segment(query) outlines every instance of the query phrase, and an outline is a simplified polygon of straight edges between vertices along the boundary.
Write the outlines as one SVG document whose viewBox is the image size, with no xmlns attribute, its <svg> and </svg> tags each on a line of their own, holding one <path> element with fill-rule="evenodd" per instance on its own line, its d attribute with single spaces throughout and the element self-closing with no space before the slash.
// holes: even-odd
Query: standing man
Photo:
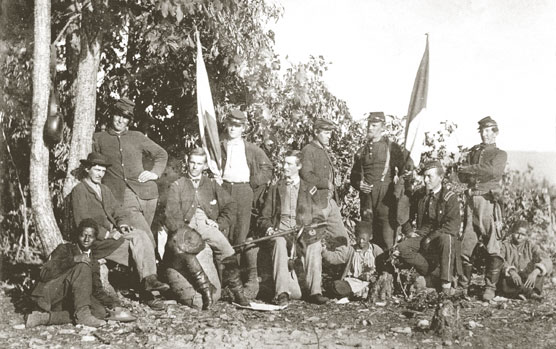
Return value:
<svg viewBox="0 0 556 349">
<path fill-rule="evenodd" d="M 244 140 L 242 136 L 247 120 L 246 114 L 239 110 L 233 110 L 225 119 L 227 135 L 222 142 L 223 186 L 237 204 L 237 209 L 232 226 L 229 231 L 228 238 L 232 245 L 243 243 L 246 239 L 250 228 L 252 206 L 263 196 L 267 184 L 272 180 L 272 164 L 262 149 Z M 248 278 L 245 284 L 246 294 L 250 299 L 256 297 L 258 290 L 257 255 L 258 249 L 252 248 L 244 251 L 242 265 L 248 270 Z"/>
<path fill-rule="evenodd" d="M 245 297 L 240 275 L 237 257 L 234 250 L 225 235 L 229 231 L 236 209 L 236 204 L 225 190 L 215 181 L 202 174 L 204 170 L 208 168 L 206 154 L 202 148 L 194 148 L 189 154 L 187 161 L 188 174 L 180 178 L 170 186 L 165 213 L 166 224 L 171 233 L 175 234 L 187 227 L 196 230 L 202 238 L 214 251 L 217 259 L 224 265 L 223 276 L 224 284 L 227 284 L 234 295 L 236 302 L 247 307 L 249 303 Z M 190 269 L 190 273 L 197 272 Z"/>
<path fill-rule="evenodd" d="M 367 128 L 367 139 L 365 145 L 358 150 L 354 157 L 354 164 L 351 171 L 350 180 L 352 187 L 359 191 L 361 216 L 362 220 L 373 222 L 373 241 L 383 249 L 388 249 L 392 247 L 395 241 L 395 232 L 397 224 L 396 213 L 397 200 L 394 193 L 394 187 L 399 181 L 398 174 L 402 174 L 405 168 L 413 165 L 406 166 L 402 150 L 398 144 L 389 140 L 384 134 L 385 116 L 383 112 L 372 112 L 369 116 Z"/>
<path fill-rule="evenodd" d="M 103 183 L 110 188 L 118 202 L 122 204 L 124 210 L 128 211 L 131 225 L 148 233 L 154 249 L 155 239 L 151 231 L 151 226 L 154 216 L 158 200 L 158 188 L 155 182 L 162 174 L 166 166 L 168 156 L 166 151 L 139 131 L 129 131 L 128 126 L 133 118 L 134 103 L 124 96 L 115 103 L 112 119 L 112 123 L 107 131 L 98 132 L 93 135 L 93 150 L 107 156 L 111 165 L 108 169 L 104 178 Z M 154 161 L 152 169 L 146 170 L 143 165 L 143 159 L 145 155 L 151 157 Z"/>
<path fill-rule="evenodd" d="M 500 254 L 501 244 L 503 237 L 501 229 L 502 221 L 502 210 L 499 198 L 502 192 L 501 182 L 507 160 L 506 152 L 497 148 L 495 142 L 499 132 L 497 122 L 488 116 L 479 121 L 479 131 L 482 142 L 471 149 L 466 165 L 462 166 L 458 171 L 460 180 L 468 185 L 467 196 L 466 221 L 462 243 L 463 287 L 468 287 L 472 271 L 471 256 L 476 245 L 480 242 L 485 246 L 489 256 L 486 267 L 485 278 L 486 287 L 483 296 L 483 300 L 491 300 L 495 295 L 496 285 L 499 279 L 503 261 Z"/>
<path fill-rule="evenodd" d="M 415 268 L 418 273 L 424 276 L 430 275 L 438 266 L 440 271 L 441 289 L 445 294 L 450 295 L 452 290 L 451 285 L 457 256 L 456 251 L 457 236 L 461 225 L 460 208 L 458 199 L 456 194 L 446 188 L 442 183 L 444 175 L 444 169 L 439 161 L 431 161 L 424 164 L 423 171 L 425 186 L 425 190 L 418 191 L 413 199 L 411 207 L 410 220 L 416 219 L 416 231 L 408 238 L 400 243 L 397 247 L 397 254 L 402 262 L 411 267 Z"/>
<path fill-rule="evenodd" d="M 311 186 L 309 191 L 314 192 L 314 200 L 318 208 L 322 210 L 322 214 L 327 222 L 326 232 L 328 237 L 335 242 L 335 246 L 347 244 L 347 234 L 338 205 L 339 199 L 336 189 L 341 183 L 340 177 L 336 172 L 332 158 L 332 154 L 329 145 L 330 139 L 335 126 L 333 122 L 325 119 L 319 118 L 314 122 L 313 129 L 314 139 L 302 149 L 302 167 L 300 171 L 301 178 Z"/>
<path fill-rule="evenodd" d="M 316 193 L 309 190 L 312 186 L 299 177 L 299 172 L 302 167 L 302 154 L 298 151 L 288 151 L 285 156 L 283 166 L 285 177 L 276 184 L 271 186 L 265 198 L 264 206 L 258 225 L 270 236 L 281 230 L 288 230 L 311 224 L 314 218 L 323 220 L 319 215 L 321 211 L 314 207 L 313 198 Z M 272 254 L 273 274 L 275 285 L 275 302 L 279 305 L 287 305 L 290 298 L 301 299 L 301 292 L 295 272 L 288 269 L 288 260 L 295 256 L 288 256 L 288 250 L 287 245 L 297 245 L 297 237 L 293 235 L 289 237 L 277 237 L 273 239 L 274 244 Z M 315 304 L 324 304 L 329 300 L 322 295 L 322 259 L 321 255 L 322 247 L 316 231 L 306 232 L 300 237 L 307 246 L 304 253 L 304 266 L 309 294 L 308 301 Z"/>
</svg>

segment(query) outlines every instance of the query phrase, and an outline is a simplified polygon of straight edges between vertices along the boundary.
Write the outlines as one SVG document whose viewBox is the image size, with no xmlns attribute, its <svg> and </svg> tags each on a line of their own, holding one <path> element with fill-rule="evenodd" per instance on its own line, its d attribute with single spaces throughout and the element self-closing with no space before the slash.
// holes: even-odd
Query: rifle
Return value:
<svg viewBox="0 0 556 349">
<path fill-rule="evenodd" d="M 299 232 L 298 238 L 304 230 L 309 229 L 314 229 L 321 228 L 327 226 L 327 222 L 317 222 L 319 223 L 314 223 L 300 227 L 296 227 L 291 229 L 285 230 L 280 231 L 272 235 L 266 236 L 252 240 L 249 240 L 239 244 L 232 247 L 235 249 L 239 249 L 243 247 L 274 239 L 272 238 L 287 236 Z"/>
</svg>

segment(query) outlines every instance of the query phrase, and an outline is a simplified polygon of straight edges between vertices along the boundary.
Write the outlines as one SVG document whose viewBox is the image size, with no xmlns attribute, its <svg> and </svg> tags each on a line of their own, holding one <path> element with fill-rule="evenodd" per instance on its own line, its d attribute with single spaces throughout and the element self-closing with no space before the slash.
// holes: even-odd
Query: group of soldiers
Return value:
<svg viewBox="0 0 556 349">
<path fill-rule="evenodd" d="M 287 151 L 282 162 L 284 176 L 271 186 L 273 167 L 264 150 L 242 138 L 248 120 L 244 112 L 235 109 L 225 119 L 225 138 L 222 143 L 222 177 L 207 177 L 207 156 L 203 148 L 194 148 L 185 157 L 187 172 L 169 187 L 163 220 L 169 234 L 162 263 L 157 267 L 156 243 L 151 227 L 158 202 L 157 180 L 164 171 L 168 157 L 165 150 L 140 132 L 129 130 L 135 104 L 125 97 L 115 103 L 110 128 L 93 136 L 93 151 L 82 161 L 83 177 L 71 194 L 72 219 L 76 227 L 73 232 L 74 242 L 59 245 L 45 264 L 32 296 L 39 309 L 28 316 L 27 326 L 66 323 L 72 321 L 90 326 L 101 326 L 108 311 L 120 305 L 118 298 L 106 293 L 100 281 L 99 263 L 106 260 L 134 267 L 140 281 L 141 299 L 154 310 L 164 309 L 164 302 L 152 295 L 154 291 L 172 291 L 180 298 L 183 294 L 172 275 L 179 275 L 200 295 L 203 309 L 209 309 L 214 303 L 220 282 L 230 290 L 234 301 L 241 306 L 249 307 L 259 291 L 258 248 L 236 249 L 256 234 L 269 237 L 276 305 L 285 306 L 292 299 L 304 299 L 313 304 L 325 304 L 329 300 L 322 288 L 322 264 L 346 264 L 341 277 L 333 282 L 328 294 L 337 297 L 366 297 L 379 272 L 391 272 L 384 256 L 394 256 L 402 267 L 413 268 L 442 293 L 453 294 L 456 285 L 465 290 L 469 285 L 473 266 L 471 256 L 478 246 L 488 251 L 483 299 L 492 300 L 497 288 L 522 296 L 540 296 L 543 276 L 551 273 L 550 259 L 523 237 L 529 232 L 526 222 L 520 222 L 512 231 L 512 241 L 505 241 L 502 229 L 501 181 L 506 161 L 506 153 L 495 146 L 498 124 L 490 116 L 479 121 L 480 144 L 472 148 L 465 165 L 459 168 L 459 179 L 468 185 L 462 211 L 458 195 L 445 186 L 443 165 L 438 161 L 429 161 L 418 169 L 426 186 L 414 191 L 403 181 L 416 170 L 403 149 L 385 135 L 385 115 L 380 112 L 369 114 L 366 142 L 355 154 L 349 182 L 359 192 L 361 219 L 355 226 L 355 242 L 352 246 L 340 212 L 337 189 L 341 182 L 329 143 L 336 126 L 330 120 L 318 119 L 313 124 L 313 140 L 302 149 Z M 304 276 L 301 286 L 294 268 L 296 256 L 301 259 Z M 212 258 L 201 263 L 199 255 L 208 249 L 218 268 L 214 267 Z M 153 158 L 152 169 L 144 169 L 143 155 Z M 206 271 L 211 267 L 218 271 L 219 278 L 210 278 Z M 162 266 L 166 271 L 167 283 L 159 281 Z M 255 207 L 257 219 L 251 219 Z"/>
</svg>

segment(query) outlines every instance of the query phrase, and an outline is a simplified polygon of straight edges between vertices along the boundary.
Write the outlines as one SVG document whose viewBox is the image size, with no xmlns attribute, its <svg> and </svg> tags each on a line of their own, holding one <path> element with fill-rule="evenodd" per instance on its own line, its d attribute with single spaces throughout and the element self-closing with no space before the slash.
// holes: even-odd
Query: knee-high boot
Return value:
<svg viewBox="0 0 556 349">
<path fill-rule="evenodd" d="M 503 265 L 503 259 L 497 256 L 490 256 L 487 265 L 485 273 L 485 283 L 486 287 L 483 296 L 484 300 L 488 301 L 494 298 L 495 294 L 496 286 L 498 282 L 500 277 L 500 273 Z"/>
<path fill-rule="evenodd" d="M 236 255 L 234 255 L 223 259 L 222 264 L 224 265 L 223 276 L 223 283 L 229 287 L 232 292 L 234 296 L 235 301 L 239 304 L 243 306 L 248 306 L 251 304 L 247 299 L 244 294 L 243 286 L 241 281 L 239 267 Z"/>
<path fill-rule="evenodd" d="M 179 268 L 184 270 L 189 275 L 189 279 L 193 287 L 201 294 L 202 298 L 203 305 L 202 309 L 205 310 L 209 309 L 213 304 L 212 294 L 214 286 L 213 286 L 208 278 L 196 256 L 192 254 L 187 253 L 183 253 L 178 257 L 182 259 L 181 260 L 183 268 Z"/>
</svg>

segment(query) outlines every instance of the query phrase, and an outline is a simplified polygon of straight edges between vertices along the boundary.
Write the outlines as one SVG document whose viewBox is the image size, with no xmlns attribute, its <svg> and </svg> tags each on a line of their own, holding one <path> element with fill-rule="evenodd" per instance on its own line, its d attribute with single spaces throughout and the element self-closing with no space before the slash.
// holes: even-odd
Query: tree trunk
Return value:
<svg viewBox="0 0 556 349">
<path fill-rule="evenodd" d="M 66 197 L 78 182 L 75 171 L 80 165 L 79 159 L 85 159 L 92 148 L 92 138 L 95 128 L 96 96 L 97 94 L 97 78 L 100 61 L 101 45 L 99 34 L 94 38 L 89 39 L 83 31 L 81 31 L 81 49 L 75 85 L 75 110 L 71 141 L 68 158 L 68 167 L 63 189 L 63 196 Z"/>
<path fill-rule="evenodd" d="M 55 220 L 50 192 L 48 183 L 49 151 L 44 142 L 43 135 L 45 122 L 47 117 L 50 86 L 50 47 L 51 35 L 50 12 L 50 0 L 35 0 L 34 15 L 34 51 L 33 82 L 32 117 L 31 141 L 30 182 L 31 203 L 34 213 L 34 217 L 37 231 L 43 246 L 43 252 L 48 255 L 62 242 L 62 237 Z"/>
</svg>

